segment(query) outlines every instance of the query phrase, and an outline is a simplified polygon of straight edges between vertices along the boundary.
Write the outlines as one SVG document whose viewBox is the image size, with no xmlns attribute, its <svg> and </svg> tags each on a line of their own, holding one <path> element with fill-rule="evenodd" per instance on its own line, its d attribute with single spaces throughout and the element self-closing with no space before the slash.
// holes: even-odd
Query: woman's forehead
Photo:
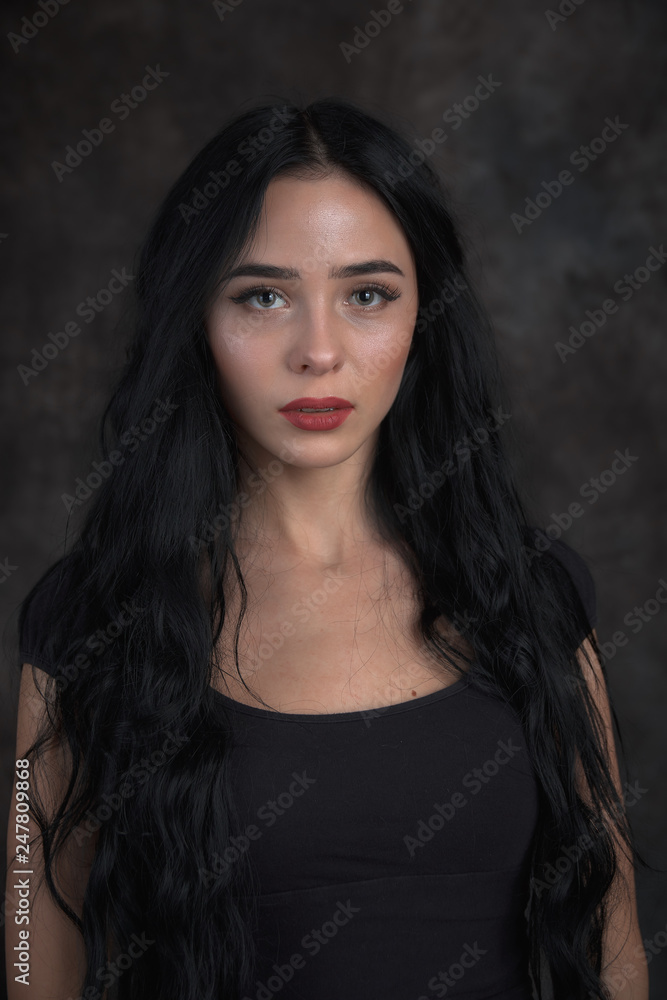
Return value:
<svg viewBox="0 0 667 1000">
<path fill-rule="evenodd" d="M 256 231 L 245 256 L 254 260 L 262 260 L 277 252 L 286 252 L 300 256 L 312 256 L 314 243 L 318 246 L 321 254 L 326 251 L 336 255 L 328 263 L 339 266 L 347 263 L 350 256 L 361 259 L 383 258 L 399 255 L 405 264 L 411 256 L 411 249 L 399 221 L 373 189 L 344 174 L 337 173 L 329 176 L 312 178 L 280 176 L 273 179 L 267 189 Z M 288 264 L 292 261 L 282 260 L 275 263 Z"/>
</svg>

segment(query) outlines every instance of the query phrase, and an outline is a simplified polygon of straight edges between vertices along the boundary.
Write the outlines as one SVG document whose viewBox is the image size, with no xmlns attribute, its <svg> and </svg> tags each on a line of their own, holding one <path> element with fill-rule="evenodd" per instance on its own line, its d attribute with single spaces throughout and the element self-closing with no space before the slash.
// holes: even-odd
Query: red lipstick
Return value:
<svg viewBox="0 0 667 1000">
<path fill-rule="evenodd" d="M 323 398 L 304 397 L 293 400 L 279 410 L 296 427 L 307 430 L 324 430 L 333 429 L 341 425 L 353 410 L 353 405 L 347 400 L 331 396 Z M 322 412 L 302 412 L 305 410 L 310 411 L 317 410 Z"/>
</svg>

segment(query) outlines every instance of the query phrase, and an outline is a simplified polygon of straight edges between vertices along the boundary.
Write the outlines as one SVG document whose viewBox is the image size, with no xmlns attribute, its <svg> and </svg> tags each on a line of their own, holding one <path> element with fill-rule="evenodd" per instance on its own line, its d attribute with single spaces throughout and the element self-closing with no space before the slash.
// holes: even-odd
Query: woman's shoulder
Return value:
<svg viewBox="0 0 667 1000">
<path fill-rule="evenodd" d="M 531 528 L 531 545 L 529 551 L 530 559 L 537 558 L 545 559 L 558 567 L 559 571 L 565 570 L 583 605 L 591 629 L 595 627 L 598 621 L 596 584 L 586 559 L 571 545 L 561 538 L 549 538 L 544 529 Z"/>
</svg>

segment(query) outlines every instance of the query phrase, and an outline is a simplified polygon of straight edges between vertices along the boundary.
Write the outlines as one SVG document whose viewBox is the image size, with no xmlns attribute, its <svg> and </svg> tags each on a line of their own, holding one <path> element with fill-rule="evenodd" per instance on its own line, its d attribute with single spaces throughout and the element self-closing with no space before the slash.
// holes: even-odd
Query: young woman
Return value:
<svg viewBox="0 0 667 1000">
<path fill-rule="evenodd" d="M 30 788 L 30 922 L 8 931 L 10 997 L 234 998 L 432 998 L 648 998 L 646 965 L 637 918 L 633 872 L 637 858 L 624 809 L 605 675 L 596 644 L 593 577 L 574 549 L 531 526 L 503 449 L 503 428 L 511 418 L 501 394 L 490 327 L 471 288 L 460 240 L 439 179 L 392 127 L 350 102 L 325 98 L 302 108 L 261 106 L 235 117 L 198 155 L 166 196 L 142 251 L 136 275 L 138 322 L 125 370 L 105 413 L 100 441 L 103 457 L 78 500 L 84 520 L 76 543 L 28 594 L 20 615 L 22 671 L 16 765 Z M 29 952 L 31 991 L 16 983 L 15 955 Z"/>
</svg>

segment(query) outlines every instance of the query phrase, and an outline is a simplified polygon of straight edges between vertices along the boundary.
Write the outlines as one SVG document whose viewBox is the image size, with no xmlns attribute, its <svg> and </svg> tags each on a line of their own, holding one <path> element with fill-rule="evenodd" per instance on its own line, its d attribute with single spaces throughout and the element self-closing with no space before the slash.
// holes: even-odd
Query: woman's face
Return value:
<svg viewBox="0 0 667 1000">
<path fill-rule="evenodd" d="M 396 397 L 411 342 L 418 308 L 417 277 L 411 249 L 397 220 L 373 191 L 338 173 L 322 180 L 276 177 L 267 188 L 262 218 L 253 245 L 231 272 L 209 311 L 206 326 L 223 402 L 240 432 L 240 441 L 258 463 L 276 458 L 290 465 L 315 468 L 338 464 L 376 441 L 379 426 Z M 305 397 L 314 398 L 310 406 L 329 406 L 325 397 L 335 397 L 352 405 L 342 411 L 306 419 L 293 412 L 289 420 L 281 410 L 288 404 Z"/>
</svg>

